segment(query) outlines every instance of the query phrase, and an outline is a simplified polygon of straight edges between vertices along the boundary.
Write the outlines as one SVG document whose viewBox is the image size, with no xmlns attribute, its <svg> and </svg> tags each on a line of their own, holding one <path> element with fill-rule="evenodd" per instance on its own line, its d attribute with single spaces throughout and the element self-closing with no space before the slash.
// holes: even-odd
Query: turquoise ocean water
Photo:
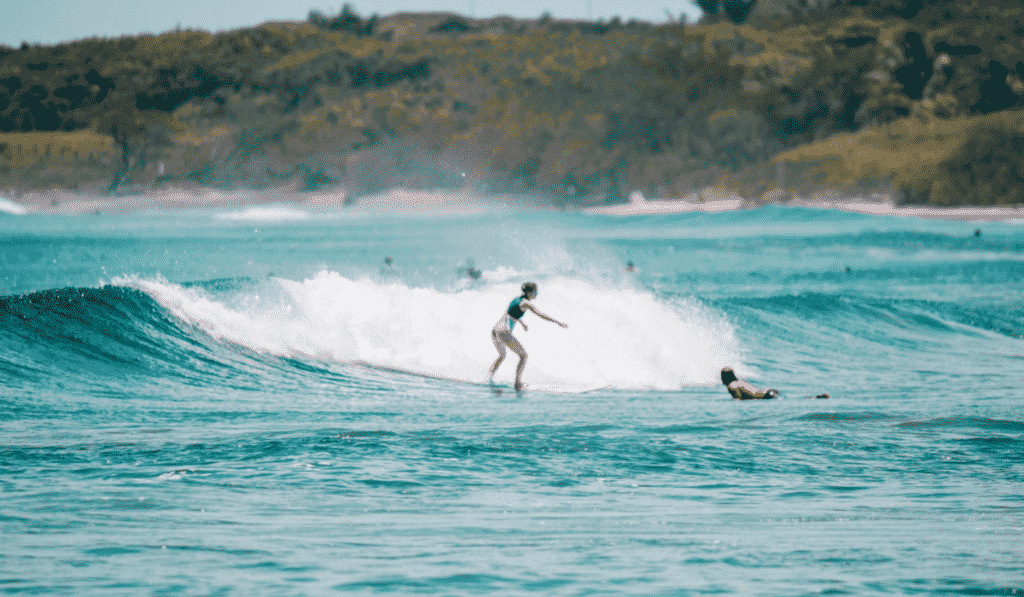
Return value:
<svg viewBox="0 0 1024 597">
<path fill-rule="evenodd" d="M 38 595 L 612 595 L 1011 594 L 1024 592 L 1024 226 L 1019 222 L 954 222 L 792 208 L 634 217 L 541 211 L 384 214 L 353 210 L 317 212 L 274 206 L 139 215 L 0 215 L 0 593 Z M 570 325 L 566 330 L 527 314 L 528 331 L 515 330 L 530 354 L 526 393 L 495 392 L 483 383 L 494 354 L 488 331 L 525 280 L 539 283 L 538 308 Z M 716 376 L 726 364 L 757 385 L 781 390 L 779 401 L 732 402 Z M 459 273 L 471 257 L 482 275 L 475 283 Z M 515 369 L 510 358 L 497 378 L 508 385 Z M 804 400 L 823 391 L 831 400 Z"/>
</svg>

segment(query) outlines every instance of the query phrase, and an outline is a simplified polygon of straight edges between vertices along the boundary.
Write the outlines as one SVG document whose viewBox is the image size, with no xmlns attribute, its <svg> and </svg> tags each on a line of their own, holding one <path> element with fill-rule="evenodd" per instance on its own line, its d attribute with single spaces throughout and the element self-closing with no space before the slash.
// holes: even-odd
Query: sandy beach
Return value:
<svg viewBox="0 0 1024 597">
<path fill-rule="evenodd" d="M 18 198 L 0 197 L 0 212 L 12 215 L 37 214 L 92 214 L 250 207 L 287 204 L 304 211 L 316 212 L 339 208 L 346 204 L 347 194 L 342 188 L 299 194 L 292 189 L 222 191 L 208 188 L 168 188 L 137 195 L 109 197 L 75 193 L 57 189 L 28 193 Z M 581 209 L 583 213 L 616 216 L 638 216 L 754 209 L 767 205 L 828 209 L 876 215 L 964 221 L 1024 220 L 1024 206 L 970 206 L 948 207 L 917 205 L 898 205 L 888 197 L 876 194 L 866 198 L 850 197 L 841 199 L 793 198 L 787 201 L 754 201 L 714 189 L 672 200 L 647 200 L 636 192 L 627 203 Z M 538 209 L 544 206 L 523 196 L 480 196 L 464 191 L 430 191 L 396 188 L 380 193 L 359 198 L 344 209 L 390 212 L 420 212 L 510 210 L 516 207 Z"/>
</svg>

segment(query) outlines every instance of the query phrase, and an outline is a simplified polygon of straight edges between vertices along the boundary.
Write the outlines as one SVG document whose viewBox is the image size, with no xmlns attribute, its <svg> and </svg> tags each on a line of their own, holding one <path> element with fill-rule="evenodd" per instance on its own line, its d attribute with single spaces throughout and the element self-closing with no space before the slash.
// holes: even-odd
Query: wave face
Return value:
<svg viewBox="0 0 1024 597">
<path fill-rule="evenodd" d="M 325 366 L 351 364 L 470 383 L 482 382 L 495 355 L 488 331 L 501 314 L 501 305 L 519 292 L 514 283 L 502 282 L 448 291 L 364 278 L 354 280 L 326 270 L 307 280 L 237 278 L 179 284 L 157 279 L 122 279 L 101 288 L 68 288 L 0 298 L 3 323 L 0 367 L 12 380 L 39 381 L 47 377 L 81 376 L 82 381 L 143 376 L 199 385 L 252 383 L 255 368 L 267 373 L 297 361 Z M 908 352 L 955 359 L 960 342 L 998 344 L 1000 340 L 1019 341 L 1024 335 L 1024 310 L 907 299 L 883 299 L 815 294 L 761 298 L 734 298 L 707 305 L 695 299 L 664 298 L 629 286 L 606 286 L 571 278 L 551 278 L 544 283 L 545 302 L 566 309 L 570 332 L 529 316 L 529 332 L 516 332 L 530 352 L 532 378 L 537 389 L 574 392 L 604 388 L 624 390 L 666 390 L 717 383 L 717 370 L 726 363 L 748 372 L 733 321 L 763 341 L 763 350 L 787 354 L 843 354 L 845 367 L 886 354 L 895 359 Z M 495 380 L 510 383 L 514 366 L 506 366 Z M 830 359 L 823 359 L 818 369 L 827 370 Z M 638 330 L 657 330 L 657 334 L 641 335 Z"/>
<path fill-rule="evenodd" d="M 626 594 L 1015 593 L 1024 574 L 1019 555 L 1024 436 L 1024 308 L 1021 303 L 1024 227 L 1014 221 L 974 223 L 881 217 L 798 208 L 633 217 L 440 205 L 427 212 L 232 205 L 219 210 L 104 216 L 21 215 L 0 218 L 0 532 L 0 580 L 7 591 L 38 594 L 163 594 L 320 595 L 334 592 L 476 594 Z M 566 330 L 529 313 L 515 333 L 529 353 L 524 394 L 509 389 L 517 360 L 510 354 L 493 387 L 483 382 L 496 353 L 488 332 L 526 280 L 539 283 L 538 309 L 570 325 Z M 758 386 L 779 389 L 779 400 L 733 402 L 718 381 L 723 365 Z"/>
<path fill-rule="evenodd" d="M 85 379 L 147 375 L 203 385 L 217 381 L 232 385 L 252 375 L 248 368 L 280 367 L 280 358 L 325 364 L 355 364 L 465 382 L 482 382 L 496 354 L 488 334 L 510 297 L 518 295 L 517 284 L 504 282 L 451 291 L 412 287 L 398 281 L 353 280 L 326 270 L 305 281 L 248 278 L 181 284 L 149 279 L 118 280 L 101 288 L 69 288 L 0 299 L 4 314 L 4 345 L 0 365 L 16 379 L 37 379 L 77 372 Z M 516 333 L 529 348 L 535 387 L 555 391 L 581 391 L 599 388 L 632 389 L 678 389 L 684 385 L 714 383 L 718 363 L 737 360 L 731 327 L 723 318 L 694 300 L 659 300 L 650 293 L 627 287 L 601 287 L 578 279 L 552 278 L 543 283 L 546 303 L 562 306 L 571 334 L 534 316 L 526 319 L 530 331 Z M 514 358 L 495 381 L 511 381 Z M 654 338 L 637 335 L 636 329 L 657 329 L 662 334 Z"/>
</svg>

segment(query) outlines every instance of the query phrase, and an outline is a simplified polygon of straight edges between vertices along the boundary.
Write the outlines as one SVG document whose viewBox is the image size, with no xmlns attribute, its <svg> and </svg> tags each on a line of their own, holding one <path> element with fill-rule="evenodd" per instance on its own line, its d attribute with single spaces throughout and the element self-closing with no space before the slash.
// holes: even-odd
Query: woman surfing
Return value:
<svg viewBox="0 0 1024 597">
<path fill-rule="evenodd" d="M 521 319 L 527 311 L 531 311 L 541 318 L 552 322 L 566 329 L 567 325 L 552 318 L 538 311 L 531 302 L 537 295 L 537 284 L 530 282 L 522 284 L 522 295 L 512 300 L 505 312 L 491 330 L 492 341 L 499 355 L 489 370 L 489 380 L 493 385 L 493 377 L 507 354 L 506 347 L 511 349 L 519 356 L 514 387 L 518 391 L 523 390 L 522 375 L 528 357 L 527 353 L 519 341 L 511 334 L 517 322 L 522 323 L 523 331 L 528 331 L 528 327 Z"/>
</svg>

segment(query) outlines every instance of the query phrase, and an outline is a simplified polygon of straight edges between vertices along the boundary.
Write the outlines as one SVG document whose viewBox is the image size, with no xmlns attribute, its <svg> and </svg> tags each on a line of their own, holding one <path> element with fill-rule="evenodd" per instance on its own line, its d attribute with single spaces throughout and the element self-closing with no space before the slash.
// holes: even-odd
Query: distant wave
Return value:
<svg viewBox="0 0 1024 597">
<path fill-rule="evenodd" d="M 794 321 L 819 325 L 830 331 L 843 331 L 857 336 L 886 337 L 896 340 L 908 331 L 929 334 L 975 335 L 981 333 L 992 333 L 1015 339 L 1024 338 L 1024 310 L 1015 305 L 969 306 L 961 303 L 912 299 L 875 298 L 846 295 L 805 293 L 797 295 L 729 299 L 721 303 L 750 315 L 750 323 L 756 323 L 773 328 L 770 332 L 775 335 L 782 329 L 790 329 Z"/>
</svg>

